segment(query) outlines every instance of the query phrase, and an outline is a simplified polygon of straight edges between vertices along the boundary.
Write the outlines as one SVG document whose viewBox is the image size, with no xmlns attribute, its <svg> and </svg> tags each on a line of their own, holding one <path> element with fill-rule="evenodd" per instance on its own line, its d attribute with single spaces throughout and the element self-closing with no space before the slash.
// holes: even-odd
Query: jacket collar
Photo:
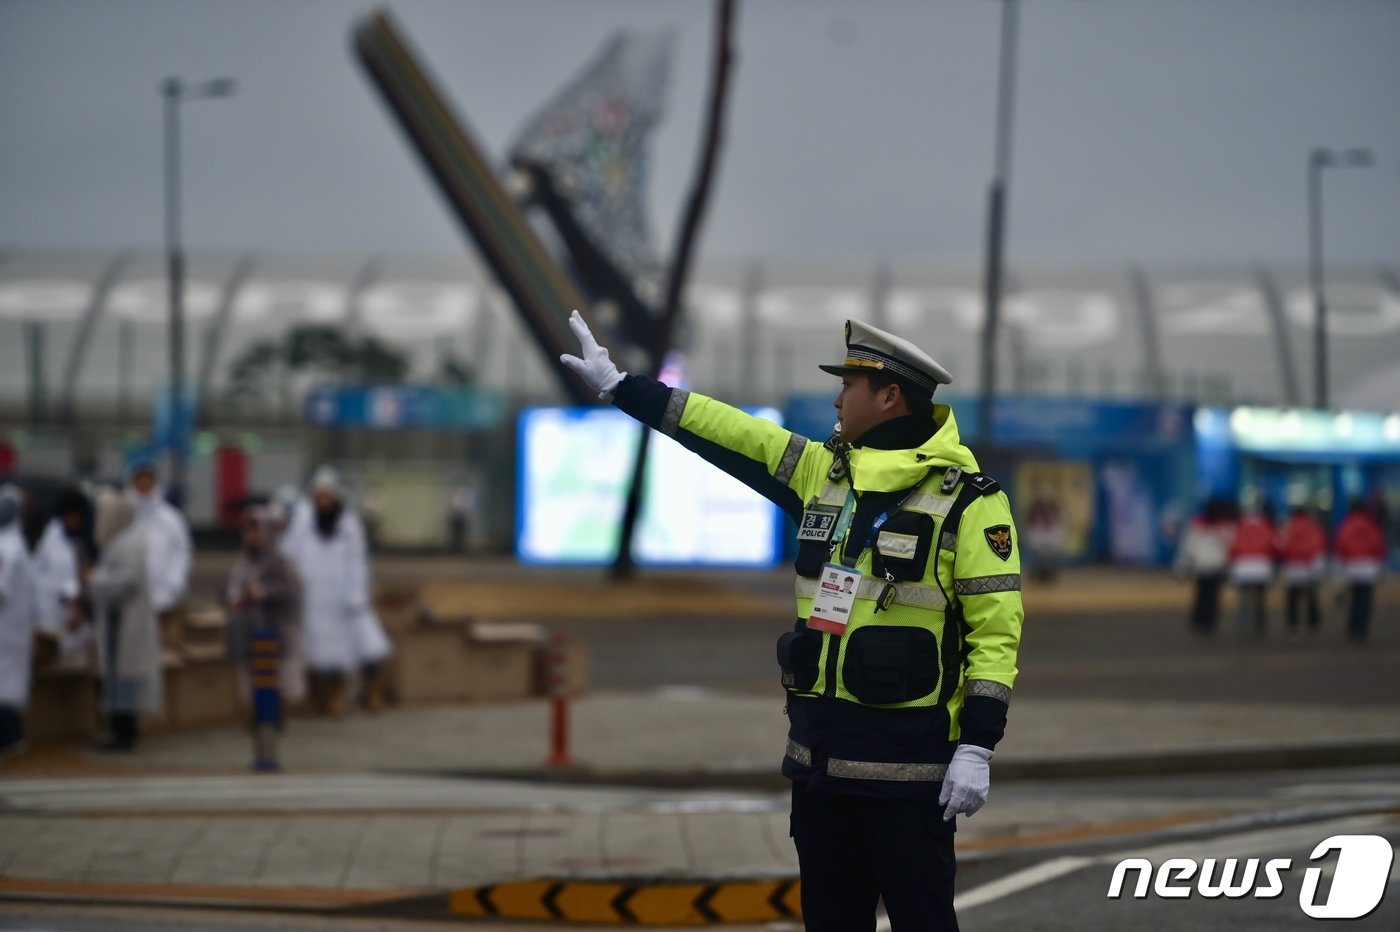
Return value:
<svg viewBox="0 0 1400 932">
<path fill-rule="evenodd" d="M 977 463 L 970 450 L 961 443 L 955 418 L 951 406 L 936 403 L 933 416 L 934 432 L 918 445 L 896 449 L 883 449 L 871 446 L 869 431 L 861 446 L 849 450 L 852 487 L 858 491 L 897 491 L 911 488 L 921 483 L 933 470 L 956 466 L 968 471 L 977 471 Z M 903 437 L 909 428 L 896 426 L 891 432 Z M 871 430 L 876 432 L 886 425 L 881 424 Z M 881 436 L 877 435 L 873 439 L 880 442 Z M 917 432 L 923 433 L 926 427 Z M 885 423 L 894 425 L 895 421 Z"/>
<path fill-rule="evenodd" d="M 865 435 L 851 445 L 854 447 L 866 447 L 885 450 L 915 448 L 923 444 L 938 429 L 936 423 L 911 414 L 896 417 L 878 424 L 866 431 Z"/>
</svg>

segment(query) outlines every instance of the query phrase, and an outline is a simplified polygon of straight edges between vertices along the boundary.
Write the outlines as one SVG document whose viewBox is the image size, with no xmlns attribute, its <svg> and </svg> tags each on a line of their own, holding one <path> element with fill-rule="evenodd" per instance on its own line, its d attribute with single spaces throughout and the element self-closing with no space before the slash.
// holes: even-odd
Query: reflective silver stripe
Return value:
<svg viewBox="0 0 1400 932">
<path fill-rule="evenodd" d="M 812 754 L 810 750 L 788 738 L 786 749 L 786 756 L 790 758 L 799 764 L 810 768 L 812 764 Z"/>
<path fill-rule="evenodd" d="M 1003 684 L 987 680 L 968 680 L 965 686 L 965 697 L 982 696 L 995 699 L 1009 705 L 1009 701 L 1011 694 L 1011 688 Z"/>
<path fill-rule="evenodd" d="M 943 532 L 940 536 L 940 545 L 941 549 L 955 552 L 957 548 L 957 536 L 950 532 Z"/>
<path fill-rule="evenodd" d="M 901 534 L 885 530 L 880 530 L 877 540 L 877 546 L 882 557 L 891 558 L 913 559 L 917 553 L 919 539 L 917 535 L 909 534 Z"/>
<path fill-rule="evenodd" d="M 900 582 L 894 584 L 896 591 L 894 601 L 899 604 L 931 610 L 941 610 L 946 608 L 947 602 L 943 592 L 938 588 L 915 583 Z M 886 584 L 884 580 L 868 576 L 863 576 L 856 592 L 857 599 L 875 600 L 880 595 Z M 798 598 L 815 599 L 819 588 L 819 580 L 803 577 L 796 577 L 795 593 Z"/>
<path fill-rule="evenodd" d="M 846 486 L 828 482 L 824 486 L 818 497 L 818 504 L 840 507 L 844 505 L 848 494 Z"/>
<path fill-rule="evenodd" d="M 951 497 L 944 497 L 921 491 L 914 493 L 900 506 L 905 509 L 937 516 L 946 516 L 951 509 L 955 499 Z"/>
<path fill-rule="evenodd" d="M 829 776 L 846 778 L 911 782 L 937 782 L 942 780 L 946 772 L 946 765 L 929 763 L 895 763 L 845 760 L 832 758 L 828 761 L 827 772 Z"/>
<path fill-rule="evenodd" d="M 1021 591 L 1021 574 L 1001 574 L 955 580 L 955 592 L 961 596 L 1013 591 Z"/>
<path fill-rule="evenodd" d="M 795 471 L 808 442 L 806 437 L 793 433 L 776 470 L 772 477 L 786 486 L 789 483 Z"/>
<path fill-rule="evenodd" d="M 668 436 L 674 437 L 678 431 L 681 418 L 684 412 L 690 392 L 680 389 L 672 389 L 665 411 L 658 429 Z"/>
</svg>

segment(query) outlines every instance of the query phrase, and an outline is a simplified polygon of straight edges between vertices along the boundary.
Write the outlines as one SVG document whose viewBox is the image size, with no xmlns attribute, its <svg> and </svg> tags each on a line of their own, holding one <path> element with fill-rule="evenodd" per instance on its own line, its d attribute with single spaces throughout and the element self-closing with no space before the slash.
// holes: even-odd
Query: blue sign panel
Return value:
<svg viewBox="0 0 1400 932">
<path fill-rule="evenodd" d="M 179 404 L 175 403 L 174 394 L 169 387 L 164 387 L 156 396 L 153 415 L 151 446 L 154 450 L 182 450 L 187 456 L 193 434 L 195 415 L 194 392 L 187 391 Z"/>
<path fill-rule="evenodd" d="M 1169 448 L 1192 441 L 1190 409 L 1180 406 L 1048 398 L 1004 397 L 997 400 L 993 410 L 995 441 L 1003 445 L 1044 448 L 1074 454 L 1130 448 L 1139 453 L 1146 448 Z M 791 397 L 786 410 L 787 424 L 798 433 L 819 440 L 829 436 L 836 419 L 832 393 Z M 952 405 L 962 441 L 974 445 L 983 442 L 977 435 L 980 407 L 978 398 L 937 395 L 935 401 Z"/>
<path fill-rule="evenodd" d="M 311 426 L 382 430 L 427 429 L 489 430 L 502 425 L 505 414 L 504 396 L 496 392 L 416 386 L 347 386 L 317 388 L 308 393 L 305 404 L 305 419 Z"/>
</svg>

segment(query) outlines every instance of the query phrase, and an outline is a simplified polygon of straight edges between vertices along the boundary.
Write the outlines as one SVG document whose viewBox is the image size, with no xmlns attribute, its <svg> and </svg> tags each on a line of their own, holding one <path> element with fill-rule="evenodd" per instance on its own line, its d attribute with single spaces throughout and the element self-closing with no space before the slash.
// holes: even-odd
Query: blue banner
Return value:
<svg viewBox="0 0 1400 932">
<path fill-rule="evenodd" d="M 188 457 L 194 430 L 195 410 L 194 392 L 187 390 L 181 402 L 176 405 L 173 393 L 168 386 L 158 392 L 155 399 L 150 447 L 155 451 L 178 450 Z"/>
<path fill-rule="evenodd" d="M 425 429 L 492 430 L 505 422 L 505 396 L 497 392 L 422 386 L 346 386 L 315 388 L 307 394 L 305 405 L 305 420 L 310 426 L 333 428 L 353 428 L 377 430 Z"/>
<path fill-rule="evenodd" d="M 993 432 L 998 445 L 1041 448 L 1069 455 L 1128 449 L 1138 453 L 1148 449 L 1168 449 L 1192 442 L 1191 410 L 1185 406 L 1010 396 L 998 398 L 993 409 Z M 785 409 L 786 423 L 794 431 L 815 439 L 828 438 L 836 419 L 832 394 L 793 396 Z M 945 396 L 939 395 L 934 400 L 952 405 L 962 440 L 974 447 L 985 442 L 978 435 L 980 401 L 974 397 Z"/>
</svg>

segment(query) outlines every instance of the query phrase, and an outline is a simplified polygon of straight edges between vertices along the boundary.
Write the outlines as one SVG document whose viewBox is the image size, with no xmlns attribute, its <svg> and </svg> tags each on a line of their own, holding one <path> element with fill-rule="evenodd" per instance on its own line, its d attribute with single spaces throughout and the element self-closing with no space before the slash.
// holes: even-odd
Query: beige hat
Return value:
<svg viewBox="0 0 1400 932">
<path fill-rule="evenodd" d="M 842 364 L 820 365 L 821 370 L 837 375 L 882 371 L 900 378 L 932 394 L 939 384 L 950 384 L 953 378 L 944 367 L 910 342 L 858 320 L 848 320 L 845 326 L 846 358 Z"/>
</svg>

